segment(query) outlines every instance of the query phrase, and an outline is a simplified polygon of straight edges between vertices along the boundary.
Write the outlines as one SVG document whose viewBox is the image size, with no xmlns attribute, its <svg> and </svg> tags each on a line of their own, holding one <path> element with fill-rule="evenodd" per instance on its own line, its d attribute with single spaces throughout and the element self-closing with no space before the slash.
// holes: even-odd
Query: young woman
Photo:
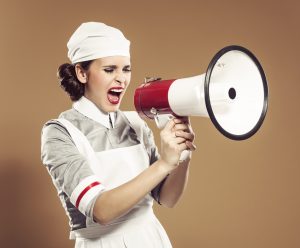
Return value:
<svg viewBox="0 0 300 248">
<path fill-rule="evenodd" d="M 72 64 L 64 64 L 59 67 L 58 74 L 62 87 L 69 95 L 73 103 L 73 108 L 60 114 L 59 118 L 48 121 L 44 126 L 42 132 L 42 160 L 52 178 L 63 206 L 69 218 L 71 227 L 70 238 L 76 239 L 75 247 L 94 247 L 163 248 L 172 247 L 166 232 L 152 211 L 153 199 L 163 206 L 172 207 L 176 204 L 183 192 L 187 182 L 190 157 L 183 162 L 179 162 L 181 151 L 186 150 L 195 151 L 194 136 L 188 119 L 173 118 L 160 132 L 161 144 L 161 150 L 159 155 L 151 131 L 135 112 L 123 112 L 119 110 L 120 104 L 130 82 L 131 74 L 130 56 L 129 49 L 130 43 L 118 29 L 106 25 L 102 23 L 88 22 L 81 25 L 71 37 L 68 43 L 68 55 Z"/>
</svg>

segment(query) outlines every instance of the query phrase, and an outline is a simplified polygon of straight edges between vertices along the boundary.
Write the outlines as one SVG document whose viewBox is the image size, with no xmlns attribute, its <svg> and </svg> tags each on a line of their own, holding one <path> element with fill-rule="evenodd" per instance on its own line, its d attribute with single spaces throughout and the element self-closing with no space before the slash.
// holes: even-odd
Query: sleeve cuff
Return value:
<svg viewBox="0 0 300 248">
<path fill-rule="evenodd" d="M 104 191 L 105 188 L 101 183 L 98 177 L 93 175 L 85 178 L 78 184 L 72 193 L 70 199 L 71 203 L 81 212 L 85 214 L 88 209 L 89 204 L 98 194 L 99 196 L 99 192 Z"/>
</svg>

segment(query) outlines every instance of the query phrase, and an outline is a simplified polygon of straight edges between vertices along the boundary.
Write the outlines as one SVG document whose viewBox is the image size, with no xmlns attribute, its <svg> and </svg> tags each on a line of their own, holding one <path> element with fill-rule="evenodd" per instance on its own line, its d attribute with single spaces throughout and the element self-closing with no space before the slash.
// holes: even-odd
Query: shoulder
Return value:
<svg viewBox="0 0 300 248">
<path fill-rule="evenodd" d="M 65 130 L 67 130 L 64 126 L 59 120 L 60 119 L 65 119 L 72 123 L 73 125 L 77 127 L 81 125 L 79 124 L 84 121 L 86 121 L 86 118 L 80 113 L 74 109 L 73 108 L 60 113 L 57 119 L 51 119 L 44 123 L 42 130 L 43 133 L 48 132 L 53 133 L 51 132 L 63 131 L 68 132 Z"/>
<path fill-rule="evenodd" d="M 51 119 L 45 122 L 42 127 L 42 138 L 56 138 L 62 136 L 69 135 L 66 128 L 65 129 L 64 125 L 57 119 L 62 118 L 69 120 L 75 114 L 73 109 L 69 109 L 59 114 L 58 118 L 56 119 Z"/>
<path fill-rule="evenodd" d="M 65 140 L 66 138 L 70 136 L 67 130 L 63 125 L 64 124 L 60 123 L 57 119 L 52 119 L 48 121 L 43 125 L 41 133 L 42 139 L 42 140 L 55 139 L 61 139 Z"/>
</svg>

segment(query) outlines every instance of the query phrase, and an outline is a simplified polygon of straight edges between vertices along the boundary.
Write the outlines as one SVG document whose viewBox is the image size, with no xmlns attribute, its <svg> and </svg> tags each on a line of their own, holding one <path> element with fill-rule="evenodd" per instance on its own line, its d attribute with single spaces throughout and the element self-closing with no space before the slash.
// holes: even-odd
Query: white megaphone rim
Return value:
<svg viewBox="0 0 300 248">
<path fill-rule="evenodd" d="M 206 72 L 205 77 L 204 88 L 205 96 L 205 100 L 207 111 L 214 125 L 222 134 L 231 139 L 236 140 L 243 140 L 247 139 L 256 133 L 262 124 L 266 115 L 267 110 L 268 106 L 268 87 L 266 77 L 262 67 L 258 60 L 254 55 L 254 54 L 247 49 L 241 46 L 236 45 L 233 45 L 225 47 L 215 54 L 210 63 Z M 213 111 L 210 99 L 209 89 L 210 81 L 213 69 L 220 57 L 226 53 L 234 50 L 239 51 L 244 53 L 248 55 L 253 61 L 257 67 L 260 73 L 263 85 L 264 93 L 264 99 L 262 111 L 259 119 L 255 126 L 248 132 L 244 134 L 240 135 L 233 134 L 228 132 L 221 126 L 217 120 Z"/>
</svg>

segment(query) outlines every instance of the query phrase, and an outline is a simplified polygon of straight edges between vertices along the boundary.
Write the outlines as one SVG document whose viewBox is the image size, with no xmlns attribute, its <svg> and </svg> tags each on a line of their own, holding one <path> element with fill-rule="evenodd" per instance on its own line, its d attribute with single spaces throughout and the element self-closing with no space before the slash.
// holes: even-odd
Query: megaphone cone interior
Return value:
<svg viewBox="0 0 300 248">
<path fill-rule="evenodd" d="M 230 46 L 224 48 L 217 53 L 209 64 L 205 77 L 205 81 L 204 86 L 206 107 L 211 120 L 219 131 L 229 138 L 237 140 L 242 140 L 251 137 L 261 126 L 266 115 L 268 99 L 268 90 L 266 78 L 263 70 L 257 58 L 248 50 L 239 46 Z"/>
</svg>

